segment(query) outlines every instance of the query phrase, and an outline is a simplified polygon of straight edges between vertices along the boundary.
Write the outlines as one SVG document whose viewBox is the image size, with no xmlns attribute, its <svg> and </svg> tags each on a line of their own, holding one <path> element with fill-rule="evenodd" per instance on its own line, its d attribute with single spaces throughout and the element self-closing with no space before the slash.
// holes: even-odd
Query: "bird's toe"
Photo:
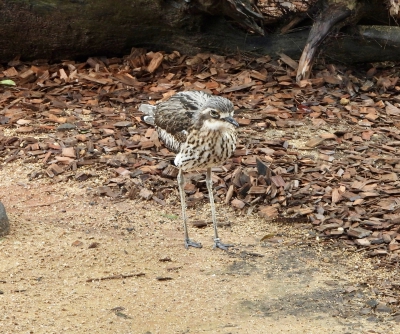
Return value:
<svg viewBox="0 0 400 334">
<path fill-rule="evenodd" d="M 222 243 L 219 239 L 215 239 L 214 242 L 214 248 L 218 248 L 226 251 L 230 248 L 228 247 L 232 247 L 235 245 L 231 244 L 226 244 Z"/>
<path fill-rule="evenodd" d="M 185 248 L 188 249 L 189 247 L 202 248 L 202 247 L 201 243 L 198 243 L 193 241 L 189 239 L 186 239 L 185 242 Z"/>
</svg>

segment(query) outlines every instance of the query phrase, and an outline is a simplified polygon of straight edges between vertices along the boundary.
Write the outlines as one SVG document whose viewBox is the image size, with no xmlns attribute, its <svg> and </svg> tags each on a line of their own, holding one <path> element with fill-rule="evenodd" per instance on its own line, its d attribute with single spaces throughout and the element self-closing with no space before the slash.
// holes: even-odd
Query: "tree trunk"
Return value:
<svg viewBox="0 0 400 334">
<path fill-rule="evenodd" d="M 229 6 L 207 8 L 207 13 L 200 11 L 194 12 L 191 3 L 183 0 L 75 0 L 71 1 L 53 0 L 42 1 L 36 0 L 5 0 L 0 3 L 0 62 L 6 62 L 19 56 L 24 59 L 46 59 L 50 60 L 73 59 L 91 56 L 113 56 L 127 54 L 131 47 L 144 47 L 154 50 L 176 50 L 189 55 L 201 52 L 213 52 L 223 54 L 246 52 L 263 55 L 268 54 L 274 57 L 281 52 L 298 59 L 306 43 L 310 28 L 286 34 L 273 33 L 262 36 L 251 35 L 231 22 L 235 19 L 234 10 L 240 11 L 237 21 L 244 15 L 250 19 L 239 22 L 254 32 L 259 17 L 249 9 L 244 10 L 240 4 L 249 2 L 245 0 L 225 0 Z M 399 27 L 389 27 L 394 40 L 385 40 L 386 32 L 372 27 L 354 29 L 351 34 L 343 35 L 338 39 L 332 39 L 324 45 L 324 55 L 338 61 L 344 62 L 389 60 L 398 58 L 398 46 Z M 230 17 L 209 15 L 219 11 Z M 210 0 L 196 0 L 204 4 Z"/>
</svg>

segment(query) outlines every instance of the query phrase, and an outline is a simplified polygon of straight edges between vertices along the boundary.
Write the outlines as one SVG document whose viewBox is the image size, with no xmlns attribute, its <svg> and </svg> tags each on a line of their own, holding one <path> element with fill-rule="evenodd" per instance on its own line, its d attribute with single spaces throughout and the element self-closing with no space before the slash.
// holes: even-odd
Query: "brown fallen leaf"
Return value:
<svg viewBox="0 0 400 334">
<path fill-rule="evenodd" d="M 260 242 L 264 241 L 268 239 L 270 239 L 276 236 L 274 235 L 276 234 L 267 234 L 263 236 L 260 240 Z"/>
<path fill-rule="evenodd" d="M 315 147 L 319 145 L 324 142 L 325 138 L 317 137 L 311 139 L 305 143 L 306 146 L 314 148 Z"/>
<path fill-rule="evenodd" d="M 153 195 L 153 192 L 145 188 L 142 188 L 139 193 L 139 196 L 147 200 L 151 199 Z"/>
<path fill-rule="evenodd" d="M 83 245 L 83 242 L 78 240 L 74 241 L 71 245 L 75 247 L 79 247 Z"/>
<path fill-rule="evenodd" d="M 242 201 L 238 199 L 235 199 L 231 201 L 231 205 L 236 208 L 241 209 L 245 206 L 245 203 Z"/>
<path fill-rule="evenodd" d="M 336 188 L 332 190 L 332 203 L 334 203 L 334 204 L 340 201 L 342 197 L 340 192 L 339 189 Z"/>
<path fill-rule="evenodd" d="M 277 217 L 278 215 L 278 211 L 276 207 L 272 206 L 264 206 L 259 208 L 259 215 L 264 218 L 271 220 Z"/>
<path fill-rule="evenodd" d="M 147 70 L 148 72 L 153 73 L 161 64 L 163 60 L 163 56 L 160 52 L 156 52 L 152 57 L 152 58 L 149 65 L 148 64 Z"/>
</svg>

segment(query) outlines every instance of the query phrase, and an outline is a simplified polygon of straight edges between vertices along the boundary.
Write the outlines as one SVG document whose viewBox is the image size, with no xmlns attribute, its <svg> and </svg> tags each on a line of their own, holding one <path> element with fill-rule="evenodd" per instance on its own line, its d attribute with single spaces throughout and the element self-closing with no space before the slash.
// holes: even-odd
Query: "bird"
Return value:
<svg viewBox="0 0 400 334">
<path fill-rule="evenodd" d="M 141 104 L 138 109 L 143 112 L 142 120 L 146 123 L 155 127 L 160 139 L 168 149 L 176 154 L 174 164 L 179 170 L 177 177 L 181 203 L 184 232 L 184 244 L 186 249 L 190 247 L 201 248 L 201 244 L 190 239 L 187 226 L 186 201 L 184 189 L 185 180 L 183 173 L 200 169 L 206 169 L 206 185 L 208 190 L 214 233 L 214 248 L 226 250 L 234 245 L 222 243 L 218 234 L 216 216 L 216 212 L 212 187 L 212 167 L 220 165 L 232 155 L 236 147 L 237 136 L 236 129 L 239 125 L 234 118 L 234 105 L 229 99 L 219 96 L 209 94 L 202 91 L 183 91 L 177 93 L 166 100 L 154 105 L 148 104 Z"/>
</svg>

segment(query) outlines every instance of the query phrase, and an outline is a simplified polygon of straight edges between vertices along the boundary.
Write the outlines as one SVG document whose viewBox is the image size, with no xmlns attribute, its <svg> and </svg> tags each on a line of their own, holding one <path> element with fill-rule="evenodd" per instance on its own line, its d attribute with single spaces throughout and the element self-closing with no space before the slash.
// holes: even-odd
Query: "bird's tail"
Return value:
<svg viewBox="0 0 400 334">
<path fill-rule="evenodd" d="M 140 118 L 146 123 L 152 125 L 154 125 L 154 114 L 156 107 L 152 105 L 148 104 L 141 104 L 139 107 L 139 111 L 143 112 L 145 114 Z"/>
</svg>

